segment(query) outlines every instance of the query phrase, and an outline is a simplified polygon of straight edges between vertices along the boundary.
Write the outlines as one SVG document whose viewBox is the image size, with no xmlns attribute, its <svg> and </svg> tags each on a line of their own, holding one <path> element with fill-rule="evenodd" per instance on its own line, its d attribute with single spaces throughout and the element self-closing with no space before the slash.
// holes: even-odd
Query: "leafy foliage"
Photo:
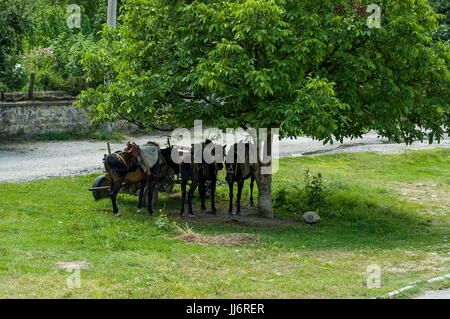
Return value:
<svg viewBox="0 0 450 319">
<path fill-rule="evenodd" d="M 310 173 L 308 168 L 304 173 L 301 187 L 296 186 L 289 188 L 283 187 L 276 192 L 274 200 L 274 206 L 276 207 L 292 213 L 296 213 L 308 211 L 314 211 L 324 206 L 327 196 L 330 195 L 327 190 L 323 181 L 323 178 L 321 173 L 314 175 Z"/>
<path fill-rule="evenodd" d="M 84 66 L 98 65 L 95 69 L 112 78 L 112 84 L 93 89 L 80 96 L 80 105 L 90 105 L 91 114 L 100 121 L 124 118 L 147 127 L 156 120 L 191 126 L 193 119 L 200 118 L 209 124 L 219 127 L 280 127 L 282 136 L 308 135 L 327 142 L 346 137 L 358 137 L 368 129 L 375 129 L 382 135 L 394 140 L 410 142 L 415 139 L 440 139 L 449 125 L 448 65 L 450 53 L 448 44 L 432 43 L 432 33 L 438 28 L 438 17 L 425 0 L 402 2 L 390 0 L 379 1 L 383 11 L 381 29 L 369 29 L 366 25 L 366 15 L 363 10 L 371 1 L 323 1 L 320 6 L 314 1 L 278 0 L 250 1 L 177 1 L 127 0 L 117 29 L 104 31 L 101 50 L 85 54 Z"/>
<path fill-rule="evenodd" d="M 81 7 L 81 28 L 69 28 L 66 21 L 71 12 L 67 12 L 67 7 L 74 1 L 58 0 L 54 1 L 46 0 L 25 1 L 13 0 L 7 0 L 0 2 L 0 82 L 5 83 L 1 86 L 6 90 L 17 90 L 22 89 L 31 72 L 37 72 L 36 83 L 36 89 L 59 89 L 78 92 L 83 88 L 79 84 L 84 74 L 79 62 L 83 50 L 98 39 L 97 33 L 101 28 L 106 19 L 106 8 L 107 2 L 103 0 L 80 0 L 75 3 Z M 52 51 L 52 59 L 44 59 L 42 48 L 47 48 Z M 22 61 L 23 50 L 27 53 Z M 23 61 L 26 69 L 23 68 Z"/>
<path fill-rule="evenodd" d="M 304 186 L 300 190 L 300 198 L 303 205 L 303 210 L 317 210 L 320 206 L 324 204 L 326 196 L 326 192 L 322 176 L 319 172 L 316 176 L 311 174 L 307 169 L 304 175 Z"/>
<path fill-rule="evenodd" d="M 164 231 L 170 233 L 174 232 L 176 223 L 170 219 L 167 215 L 160 210 L 160 215 L 154 218 L 153 225 L 159 230 Z"/>
<path fill-rule="evenodd" d="M 23 71 L 18 64 L 20 61 L 18 56 L 22 51 L 22 42 L 24 35 L 30 27 L 30 23 L 24 13 L 25 11 L 25 4 L 17 0 L 3 0 L 0 3 L 0 83 L 3 89 L 17 89 L 23 85 L 24 77 Z"/>
<path fill-rule="evenodd" d="M 81 34 L 85 36 L 90 35 L 94 35 L 101 30 L 103 24 L 106 20 L 106 7 L 107 1 L 99 0 L 79 0 L 75 2 L 70 0 L 37 0 L 33 2 L 32 13 L 29 15 L 33 25 L 31 32 L 27 38 L 27 46 L 30 48 L 41 46 L 51 46 L 58 38 L 61 42 L 61 38 L 68 39 L 76 35 Z M 81 8 L 81 29 L 67 27 L 67 19 L 70 15 L 67 12 L 68 5 L 75 3 Z"/>
<path fill-rule="evenodd" d="M 78 1 L 77 4 L 81 9 L 81 29 L 67 27 L 67 19 L 69 15 L 66 7 L 74 1 L 57 0 L 59 1 L 38 0 L 35 5 L 39 10 L 39 14 L 32 14 L 32 20 L 34 25 L 32 34 L 27 39 L 27 45 L 33 48 L 40 46 L 47 46 L 51 48 L 55 56 L 52 64 L 40 70 L 41 74 L 38 74 L 37 81 L 37 87 L 44 89 L 59 89 L 78 92 L 82 90 L 84 73 L 79 63 L 82 53 L 96 41 L 96 34 L 101 28 L 106 19 L 106 2 L 101 0 L 89 1 Z"/>
<path fill-rule="evenodd" d="M 54 58 L 55 54 L 53 52 L 51 48 L 37 48 L 25 53 L 23 60 L 25 68 L 28 72 L 37 72 L 41 70 L 44 70 L 50 67 L 54 62 L 55 64 Z"/>
<path fill-rule="evenodd" d="M 445 41 L 446 41 L 450 40 L 450 3 L 449 1 L 439 0 L 429 0 L 430 5 L 436 10 L 436 12 L 442 15 L 440 20 L 440 24 L 439 28 L 436 32 L 435 38 Z"/>
</svg>

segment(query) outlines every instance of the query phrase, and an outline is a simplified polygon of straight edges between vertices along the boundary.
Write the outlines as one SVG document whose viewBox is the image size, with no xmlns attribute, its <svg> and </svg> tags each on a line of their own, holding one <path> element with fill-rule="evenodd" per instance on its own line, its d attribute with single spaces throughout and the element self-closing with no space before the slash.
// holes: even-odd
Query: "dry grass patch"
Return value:
<svg viewBox="0 0 450 319">
<path fill-rule="evenodd" d="M 178 240 L 182 240 L 186 242 L 201 244 L 212 244 L 222 246 L 238 246 L 248 244 L 259 244 L 260 240 L 259 236 L 251 234 L 234 233 L 230 234 L 216 235 L 205 235 L 194 232 L 193 229 L 186 225 L 186 230 L 176 225 L 179 235 L 173 239 Z"/>
</svg>

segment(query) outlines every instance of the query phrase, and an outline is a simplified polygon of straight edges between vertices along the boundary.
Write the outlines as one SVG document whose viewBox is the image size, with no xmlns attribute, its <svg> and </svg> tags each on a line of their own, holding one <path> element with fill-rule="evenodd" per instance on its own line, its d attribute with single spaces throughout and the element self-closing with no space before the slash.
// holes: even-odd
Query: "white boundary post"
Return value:
<svg viewBox="0 0 450 319">
<path fill-rule="evenodd" d="M 111 26 L 116 26 L 117 14 L 117 0 L 108 0 L 107 18 L 107 22 L 108 26 L 113 27 Z"/>
</svg>

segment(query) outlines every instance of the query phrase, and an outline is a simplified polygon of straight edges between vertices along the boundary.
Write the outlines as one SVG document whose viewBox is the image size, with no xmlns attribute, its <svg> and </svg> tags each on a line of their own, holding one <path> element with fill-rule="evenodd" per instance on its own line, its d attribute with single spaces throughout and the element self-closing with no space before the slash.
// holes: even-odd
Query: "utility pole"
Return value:
<svg viewBox="0 0 450 319">
<path fill-rule="evenodd" d="M 117 0 L 108 0 L 107 20 L 107 23 L 109 27 L 111 27 L 116 26 L 117 12 Z"/>
<path fill-rule="evenodd" d="M 114 27 L 116 26 L 117 14 L 117 0 L 108 0 L 107 17 L 107 23 L 109 27 Z M 107 126 L 105 128 L 109 136 L 112 136 L 112 124 L 108 122 L 105 126 Z M 105 79 L 104 82 L 105 85 L 109 85 L 110 81 Z M 110 148 L 108 142 L 108 150 L 110 154 Z"/>
</svg>

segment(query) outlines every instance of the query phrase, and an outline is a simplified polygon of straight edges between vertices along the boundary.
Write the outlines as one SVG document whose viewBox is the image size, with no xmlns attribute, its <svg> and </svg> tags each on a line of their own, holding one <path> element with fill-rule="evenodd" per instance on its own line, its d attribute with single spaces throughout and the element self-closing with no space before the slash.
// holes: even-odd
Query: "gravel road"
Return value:
<svg viewBox="0 0 450 319">
<path fill-rule="evenodd" d="M 107 151 L 106 142 L 74 141 L 52 141 L 48 142 L 27 142 L 14 145 L 0 144 L 0 183 L 9 182 L 17 182 L 49 177 L 86 174 L 103 171 L 102 158 Z M 280 141 L 279 152 L 281 157 L 310 156 L 328 153 L 374 152 L 382 154 L 399 153 L 408 150 L 427 149 L 441 147 L 450 148 L 450 138 L 448 137 L 439 144 L 430 144 L 417 142 L 410 146 L 399 144 L 390 143 L 386 140 L 377 137 L 376 133 L 369 133 L 361 139 L 353 140 L 346 140 L 342 143 L 336 143 L 332 145 L 324 145 L 320 142 L 309 138 L 301 137 L 294 140 L 287 139 Z M 164 145 L 167 140 L 167 132 L 155 132 L 149 135 L 129 138 L 139 144 L 143 144 L 150 140 Z M 112 151 L 124 149 L 125 142 L 117 144 L 111 144 Z M 172 144 L 177 144 L 175 140 Z"/>
</svg>

